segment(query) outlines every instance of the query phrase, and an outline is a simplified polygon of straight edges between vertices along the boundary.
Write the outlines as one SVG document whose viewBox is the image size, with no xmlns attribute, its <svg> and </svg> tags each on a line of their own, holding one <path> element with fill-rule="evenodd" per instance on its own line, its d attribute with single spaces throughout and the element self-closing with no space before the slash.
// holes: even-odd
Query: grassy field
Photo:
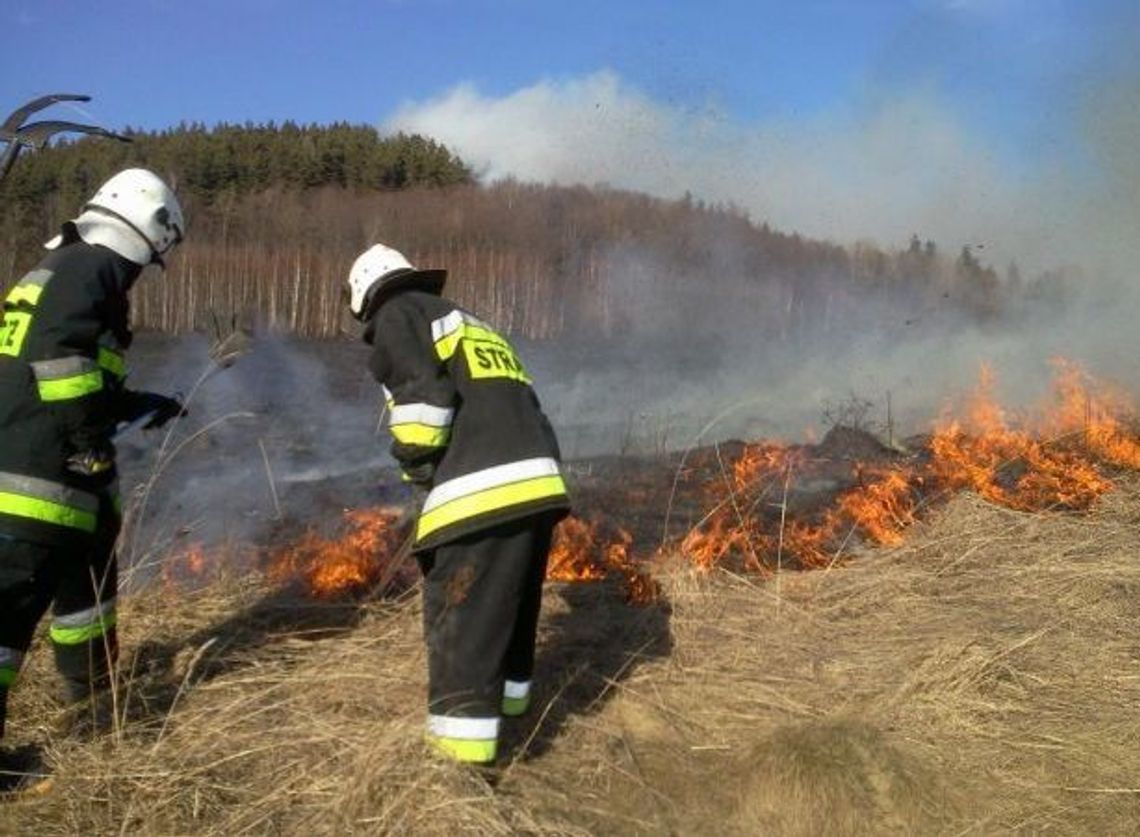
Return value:
<svg viewBox="0 0 1140 837">
<path fill-rule="evenodd" d="M 863 555 L 847 566 L 762 579 L 660 566 L 664 596 L 656 606 L 633 608 L 607 583 L 550 586 L 542 625 L 539 700 L 530 717 L 506 723 L 506 753 L 493 771 L 474 771 L 437 761 L 421 742 L 425 675 L 417 595 L 363 603 L 313 603 L 269 590 L 255 578 L 223 579 L 195 593 L 160 590 L 128 597 L 122 605 L 123 684 L 116 693 L 117 725 L 95 741 L 53 734 L 52 662 L 42 642 L 12 700 L 9 744 L 37 744 L 51 779 L 35 792 L 3 802 L 3 831 L 20 834 L 814 834 L 1127 833 L 1140 819 L 1140 482 L 1131 477 L 1084 515 L 1018 514 L 963 493 L 909 532 L 904 546 Z"/>
</svg>

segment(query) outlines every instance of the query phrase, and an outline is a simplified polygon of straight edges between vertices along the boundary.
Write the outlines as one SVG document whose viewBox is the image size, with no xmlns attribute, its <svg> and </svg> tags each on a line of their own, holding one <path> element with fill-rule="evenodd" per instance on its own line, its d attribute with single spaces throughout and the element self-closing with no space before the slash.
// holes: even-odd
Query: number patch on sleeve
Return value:
<svg viewBox="0 0 1140 837">
<path fill-rule="evenodd" d="M 3 314 L 3 319 L 0 323 L 0 355 L 8 355 L 14 357 L 19 357 L 32 320 L 32 313 L 17 311 L 8 311 Z"/>
</svg>

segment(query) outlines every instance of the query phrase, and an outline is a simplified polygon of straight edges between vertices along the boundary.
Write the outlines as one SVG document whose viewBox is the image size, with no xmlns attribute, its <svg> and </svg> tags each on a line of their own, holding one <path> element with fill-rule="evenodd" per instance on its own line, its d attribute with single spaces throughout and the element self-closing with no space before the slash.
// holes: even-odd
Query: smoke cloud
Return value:
<svg viewBox="0 0 1140 837">
<path fill-rule="evenodd" d="M 917 429 L 974 381 L 983 362 L 995 367 L 1004 396 L 1022 404 L 1041 395 L 1050 373 L 1047 359 L 1058 355 L 1075 359 L 1139 392 L 1140 379 L 1126 343 L 1140 299 L 1134 278 L 1140 259 L 1140 77 L 1128 63 L 1103 63 L 1080 79 L 1065 79 L 1055 109 L 1064 123 L 1022 159 L 969 125 L 933 88 L 866 90 L 857 109 L 747 122 L 712 108 L 698 113 L 653 99 L 608 70 L 561 81 L 542 81 L 497 98 L 463 84 L 430 101 L 408 103 L 386 123 L 388 128 L 434 135 L 471 163 L 486 182 L 503 178 L 562 183 L 605 184 L 674 199 L 688 192 L 709 202 L 731 203 L 779 229 L 846 245 L 865 239 L 889 249 L 903 247 L 912 233 L 935 240 L 945 254 L 967 245 L 1001 274 L 1014 259 L 1025 275 L 1063 267 L 1071 281 L 1066 311 L 1024 321 L 1004 331 L 984 330 L 964 322 L 917 327 L 901 339 L 889 321 L 891 311 L 868 311 L 857 327 L 807 346 L 783 347 L 761 334 L 720 344 L 697 371 L 677 346 L 646 348 L 638 336 L 656 331 L 673 333 L 678 307 L 688 319 L 687 330 L 735 330 L 747 335 L 746 319 L 692 318 L 707 305 L 664 307 L 648 287 L 629 289 L 642 297 L 641 318 L 626 336 L 626 351 L 609 347 L 606 363 L 594 356 L 586 372 L 567 363 L 551 368 L 550 401 L 569 424 L 600 420 L 640 427 L 688 414 L 687 432 L 736 402 L 750 402 L 721 424 L 723 432 L 801 434 L 804 427 L 818 425 L 821 406 L 852 393 L 880 401 L 893 390 L 897 414 Z M 652 275 L 656 254 L 626 252 L 611 258 L 610 273 L 629 278 Z M 955 10 L 978 12 L 979 3 L 958 4 Z"/>
<path fill-rule="evenodd" d="M 201 335 L 173 338 L 143 334 L 131 349 L 131 387 L 177 395 L 186 403 L 189 415 L 160 429 L 134 432 L 117 443 L 123 485 L 131 489 L 132 501 L 126 505 L 137 516 L 125 529 L 123 556 L 145 582 L 170 558 L 196 545 L 263 545 L 277 538 L 294 538 L 306 529 L 336 529 L 343 509 L 386 503 L 402 504 L 408 497 L 388 453 L 389 437 L 378 421 L 382 407 L 381 392 L 366 370 L 364 347 L 358 344 L 305 342 L 269 333 L 253 337 L 250 350 L 227 369 L 217 369 L 209 357 L 209 342 Z"/>
<path fill-rule="evenodd" d="M 394 130 L 417 131 L 439 138 L 490 180 L 507 177 L 544 182 L 606 184 L 675 199 L 688 191 L 707 201 L 733 203 L 778 228 L 842 243 L 868 239 L 890 244 L 905 242 L 913 231 L 952 244 L 995 242 L 995 230 L 1012 227 L 1018 205 L 1029 200 L 1029 185 L 1002 171 L 996 157 L 933 98 L 915 94 L 883 99 L 858 118 L 821 115 L 794 122 L 785 118 L 748 126 L 716 111 L 697 114 L 652 101 L 608 71 L 561 83 L 543 82 L 497 99 L 482 96 L 471 86 L 457 87 L 436 100 L 403 108 L 387 125 Z M 1005 236 L 1007 250 L 1025 252 L 1010 239 L 1038 238 L 1045 258 L 1062 254 L 1045 252 L 1054 236 L 1050 219 L 1038 218 L 1039 230 L 1013 230 Z"/>
<path fill-rule="evenodd" d="M 887 248 L 902 247 L 914 232 L 951 254 L 967 244 L 1000 272 L 1015 258 L 1025 275 L 1064 265 L 1077 280 L 1064 311 L 1036 311 L 1012 324 L 986 327 L 941 316 L 900 324 L 898 311 L 868 300 L 847 324 L 815 339 L 785 341 L 750 327 L 748 312 L 716 300 L 695 276 L 690 294 L 663 298 L 653 280 L 666 269 L 661 254 L 619 245 L 606 255 L 603 271 L 616 303 L 635 313 L 619 337 L 605 345 L 519 345 L 569 458 L 616 452 L 654 452 L 732 437 L 800 439 L 821 431 L 826 408 L 851 397 L 870 401 L 869 423 L 884 424 L 888 393 L 897 435 L 920 431 L 974 383 L 983 362 L 997 370 L 1000 396 L 1012 404 L 1028 404 L 1044 393 L 1051 356 L 1070 357 L 1140 393 L 1140 376 L 1129 340 L 1140 300 L 1134 283 L 1140 250 L 1140 73 L 1133 60 L 1107 61 L 1057 92 L 1067 140 L 1051 152 L 1047 141 L 1024 161 L 970 125 L 933 86 L 866 90 L 855 108 L 748 122 L 712 106 L 698 111 L 656 100 L 610 71 L 534 84 L 497 98 L 462 84 L 429 101 L 408 103 L 387 121 L 386 128 L 430 134 L 474 165 L 483 179 L 603 184 L 675 199 L 688 192 L 705 201 L 732 203 L 780 230 L 847 244 L 866 239 Z M 186 450 L 168 474 L 152 532 L 173 538 L 170 520 L 206 540 L 271 532 L 279 522 L 270 486 L 275 483 L 286 516 L 309 521 L 335 507 L 375 502 L 381 485 L 400 491 L 386 454 L 387 433 L 377 431 L 378 395 L 358 346 L 313 347 L 262 337 L 253 355 L 206 385 L 191 415 L 203 422 L 231 412 L 250 411 L 256 418 L 228 423 Z M 185 356 L 205 357 L 205 345 L 163 344 L 139 363 L 156 389 L 188 388 L 199 371 L 185 366 Z M 753 279 L 728 242 L 707 241 L 718 275 L 744 286 Z M 146 444 L 130 442 L 125 457 L 137 476 L 150 467 Z M 992 4 L 957 0 L 943 4 L 956 12 L 981 13 Z M 1134 44 L 1124 36 L 1112 55 L 1130 53 Z"/>
</svg>

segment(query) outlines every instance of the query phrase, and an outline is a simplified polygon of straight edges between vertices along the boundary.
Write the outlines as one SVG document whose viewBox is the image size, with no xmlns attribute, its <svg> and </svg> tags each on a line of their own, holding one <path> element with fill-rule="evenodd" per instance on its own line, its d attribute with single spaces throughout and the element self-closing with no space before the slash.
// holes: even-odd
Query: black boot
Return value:
<svg viewBox="0 0 1140 837">
<path fill-rule="evenodd" d="M 0 747 L 0 794 L 18 794 L 33 793 L 40 789 L 45 788 L 50 781 L 38 747 L 29 744 L 14 748 Z"/>
<path fill-rule="evenodd" d="M 109 688 L 98 692 L 91 693 L 85 698 L 67 703 L 59 712 L 51 726 L 52 736 L 59 738 L 69 738 L 81 741 L 91 741 L 112 731 L 115 727 L 115 707 L 114 696 Z"/>
</svg>

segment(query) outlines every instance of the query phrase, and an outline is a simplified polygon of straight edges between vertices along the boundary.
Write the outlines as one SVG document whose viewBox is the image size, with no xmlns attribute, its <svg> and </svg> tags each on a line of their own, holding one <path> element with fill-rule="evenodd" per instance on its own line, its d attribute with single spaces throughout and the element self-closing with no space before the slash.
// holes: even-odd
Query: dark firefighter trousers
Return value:
<svg viewBox="0 0 1140 837">
<path fill-rule="evenodd" d="M 416 555 L 424 576 L 423 613 L 429 672 L 428 738 L 460 761 L 493 761 L 495 754 L 500 714 L 521 714 L 529 705 L 541 595 L 556 516 L 539 514 L 479 532 Z"/>
<path fill-rule="evenodd" d="M 110 686 L 110 675 L 118 653 L 115 623 L 115 600 L 117 589 L 117 562 L 113 551 L 121 519 L 108 498 L 100 510 L 98 528 L 94 539 L 85 549 L 79 550 L 20 540 L 0 534 L 0 737 L 3 733 L 8 691 L 14 682 L 38 624 L 50 606 L 54 612 L 50 632 L 56 665 L 64 682 L 63 699 L 76 703 Z"/>
</svg>

